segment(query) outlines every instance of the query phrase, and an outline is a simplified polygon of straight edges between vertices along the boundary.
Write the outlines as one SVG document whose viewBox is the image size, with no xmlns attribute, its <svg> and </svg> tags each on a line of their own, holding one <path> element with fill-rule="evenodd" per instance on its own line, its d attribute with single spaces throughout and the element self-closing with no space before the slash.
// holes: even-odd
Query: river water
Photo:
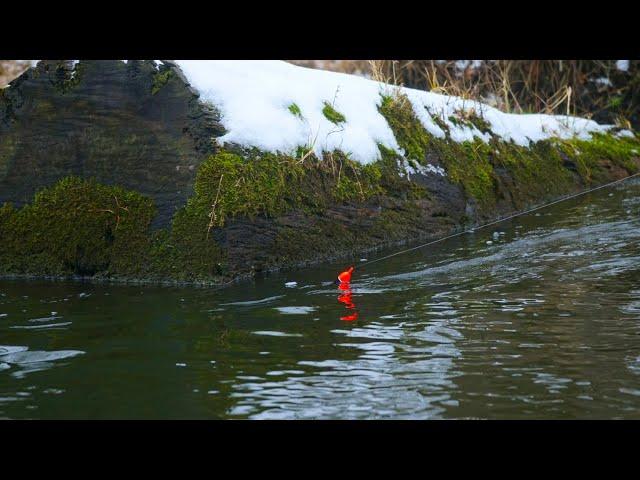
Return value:
<svg viewBox="0 0 640 480">
<path fill-rule="evenodd" d="M 357 269 L 350 290 L 340 290 L 331 282 L 346 262 L 275 275 L 222 290 L 62 283 L 0 281 L 0 418 L 83 419 L 121 418 L 290 419 L 495 419 L 640 418 L 640 183 L 602 190 L 517 219 Z"/>
</svg>

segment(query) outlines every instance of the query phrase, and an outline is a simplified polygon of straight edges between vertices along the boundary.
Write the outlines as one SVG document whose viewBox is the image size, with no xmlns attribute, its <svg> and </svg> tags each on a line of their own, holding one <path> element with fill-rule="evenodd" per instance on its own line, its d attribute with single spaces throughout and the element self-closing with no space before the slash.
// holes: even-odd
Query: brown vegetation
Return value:
<svg viewBox="0 0 640 480">
<path fill-rule="evenodd" d="M 292 61 L 299 65 L 362 75 L 385 82 L 483 101 L 504 111 L 519 113 L 544 113 L 577 115 L 593 119 L 602 123 L 611 123 L 627 127 L 640 125 L 640 70 L 638 62 L 632 60 L 627 71 L 618 70 L 615 60 L 319 60 Z"/>
</svg>

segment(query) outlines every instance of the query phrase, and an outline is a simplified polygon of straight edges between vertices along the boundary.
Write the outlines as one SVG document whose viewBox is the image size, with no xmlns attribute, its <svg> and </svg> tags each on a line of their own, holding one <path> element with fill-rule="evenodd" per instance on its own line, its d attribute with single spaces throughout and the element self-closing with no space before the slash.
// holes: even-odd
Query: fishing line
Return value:
<svg viewBox="0 0 640 480">
<path fill-rule="evenodd" d="M 635 177 L 640 176 L 640 172 L 636 173 L 621 179 L 583 191 L 563 197 L 559 199 L 533 208 L 498 219 L 485 224 L 462 231 L 407 249 L 376 259 L 362 263 L 357 266 L 359 270 L 368 265 L 384 260 L 431 245 L 462 235 L 476 231 L 511 219 L 537 211 L 555 204 L 593 192 L 613 185 L 618 184 Z"/>
</svg>

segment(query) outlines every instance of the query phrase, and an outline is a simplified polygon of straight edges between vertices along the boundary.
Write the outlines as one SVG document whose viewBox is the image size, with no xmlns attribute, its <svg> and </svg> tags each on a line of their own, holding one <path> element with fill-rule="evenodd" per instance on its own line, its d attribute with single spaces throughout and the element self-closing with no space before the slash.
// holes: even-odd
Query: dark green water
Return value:
<svg viewBox="0 0 640 480">
<path fill-rule="evenodd" d="M 62 283 L 1 281 L 0 295 L 0 417 L 60 419 L 147 418 L 369 419 L 374 418 L 640 418 L 640 187 L 637 183 L 584 196 L 526 217 L 371 265 L 356 273 L 352 287 L 353 310 L 337 300 L 343 293 L 330 282 L 345 263 L 275 276 L 220 291 Z M 340 318 L 358 312 L 358 319 L 349 323 Z M 285 288 L 285 282 L 296 280 L 298 286 Z"/>
</svg>

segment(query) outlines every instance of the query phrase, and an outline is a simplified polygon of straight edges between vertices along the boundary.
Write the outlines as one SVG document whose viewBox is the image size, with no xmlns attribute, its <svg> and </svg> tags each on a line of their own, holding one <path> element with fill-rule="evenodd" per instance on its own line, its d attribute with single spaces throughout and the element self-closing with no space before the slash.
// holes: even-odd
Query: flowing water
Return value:
<svg viewBox="0 0 640 480">
<path fill-rule="evenodd" d="M 307 419 L 556 418 L 640 418 L 640 183 L 629 184 L 599 191 L 514 220 L 367 266 L 356 271 L 350 290 L 340 290 L 331 282 L 347 262 L 278 275 L 220 290 L 9 281 L 0 281 L 0 418 L 90 419 L 111 418 Z"/>
</svg>

